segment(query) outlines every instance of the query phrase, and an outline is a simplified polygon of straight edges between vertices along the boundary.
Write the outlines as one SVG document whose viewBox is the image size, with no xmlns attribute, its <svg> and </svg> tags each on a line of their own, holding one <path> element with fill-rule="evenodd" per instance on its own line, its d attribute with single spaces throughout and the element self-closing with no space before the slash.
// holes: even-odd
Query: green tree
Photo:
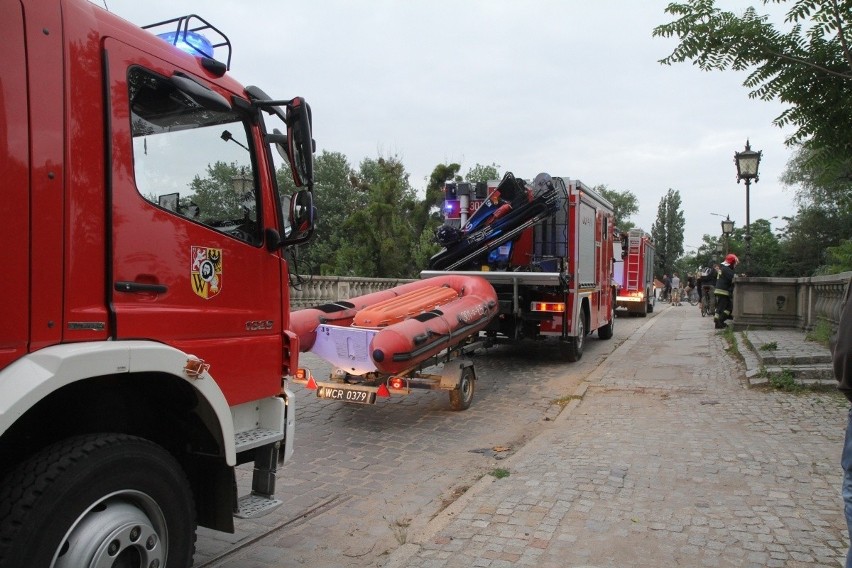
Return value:
<svg viewBox="0 0 852 568">
<path fill-rule="evenodd" d="M 366 192 L 354 189 L 351 182 L 354 172 L 343 153 L 324 151 L 315 158 L 314 169 L 315 181 L 313 195 L 317 216 L 314 237 L 308 244 L 300 246 L 295 269 L 302 274 L 329 275 L 334 273 L 336 252 L 349 237 L 343 225 L 351 211 L 359 209 L 366 203 Z M 283 165 L 277 172 L 277 178 L 282 196 L 290 196 L 296 189 L 288 165 Z"/>
<path fill-rule="evenodd" d="M 628 190 L 621 191 L 609 189 L 607 185 L 597 185 L 593 189 L 599 193 L 612 203 L 614 208 L 614 223 L 617 228 L 623 231 L 628 230 L 633 227 L 630 217 L 639 212 L 638 199 L 635 194 Z"/>
<path fill-rule="evenodd" d="M 652 226 L 651 234 L 655 242 L 656 250 L 656 256 L 655 269 L 658 276 L 665 274 L 671 274 L 675 266 L 675 261 L 684 253 L 683 242 L 683 235 L 685 224 L 685 220 L 681 205 L 681 198 L 678 190 L 669 189 L 666 195 L 660 199 L 657 218 Z"/>
<path fill-rule="evenodd" d="M 415 266 L 412 254 L 420 235 L 415 233 L 412 215 L 417 203 L 415 192 L 409 185 L 408 176 L 401 162 L 396 158 L 381 158 L 375 159 L 365 159 L 361 164 L 353 185 L 366 191 L 366 201 L 363 207 L 350 212 L 343 226 L 347 236 L 335 256 L 335 274 L 390 278 L 415 277 L 419 268 Z"/>
<path fill-rule="evenodd" d="M 744 84 L 750 91 L 749 96 L 767 101 L 777 100 L 788 106 L 774 121 L 778 127 L 791 125 L 797 129 L 787 140 L 788 145 L 806 144 L 812 152 L 811 157 L 836 168 L 849 162 L 852 151 L 852 130 L 844 125 L 852 124 L 852 24 L 852 4 L 847 0 L 793 0 L 784 20 L 792 27 L 785 33 L 770 23 L 768 15 L 761 15 L 753 8 L 747 8 L 742 16 L 718 9 L 714 0 L 689 0 L 670 3 L 664 11 L 675 17 L 674 21 L 654 28 L 653 36 L 678 38 L 680 42 L 670 55 L 659 61 L 666 65 L 689 61 L 705 70 L 726 70 L 749 71 Z M 788 0 L 763 0 L 764 5 L 771 3 L 782 4 Z"/>
<path fill-rule="evenodd" d="M 471 167 L 468 171 L 464 181 L 475 182 L 486 182 L 490 180 L 500 180 L 499 166 L 493 163 L 490 165 L 483 165 L 478 163 Z"/>
<path fill-rule="evenodd" d="M 773 277 L 780 276 L 783 269 L 781 243 L 772 230 L 770 221 L 763 219 L 758 219 L 750 223 L 751 246 L 750 265 L 741 269 L 746 270 L 749 276 Z M 742 251 L 735 253 L 743 260 L 745 237 L 745 228 L 737 228 L 734 233 L 735 239 L 738 243 L 737 250 Z"/>
<path fill-rule="evenodd" d="M 784 257 L 779 267 L 785 276 L 804 276 L 834 270 L 829 266 L 840 267 L 844 264 L 831 259 L 828 254 L 833 247 L 842 247 L 843 242 L 852 239 L 852 177 L 837 175 L 835 168 L 828 168 L 809 158 L 810 150 L 804 147 L 789 161 L 782 177 L 782 182 L 796 189 L 797 215 L 787 219 L 787 225 L 781 240 Z"/>
</svg>

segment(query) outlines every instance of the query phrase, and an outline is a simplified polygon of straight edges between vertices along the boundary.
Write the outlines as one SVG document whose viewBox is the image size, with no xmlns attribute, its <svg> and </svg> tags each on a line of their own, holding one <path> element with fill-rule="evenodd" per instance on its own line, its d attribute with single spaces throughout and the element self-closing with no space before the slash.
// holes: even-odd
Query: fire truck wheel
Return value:
<svg viewBox="0 0 852 568">
<path fill-rule="evenodd" d="M 191 488 L 180 466 L 170 454 L 159 446 L 141 438 L 120 434 L 97 434 L 70 438 L 44 449 L 9 472 L 0 484 L 0 568 L 31 566 L 58 568 L 87 568 L 103 566 L 182 568 L 191 565 L 195 541 L 195 519 Z"/>
<path fill-rule="evenodd" d="M 582 357 L 585 340 L 586 329 L 585 328 L 585 319 L 581 314 L 577 322 L 577 336 L 569 339 L 567 343 L 567 350 L 565 354 L 566 357 L 569 362 L 576 362 Z"/>
<path fill-rule="evenodd" d="M 474 395 L 475 389 L 474 371 L 472 365 L 463 369 L 458 388 L 449 391 L 450 405 L 452 410 L 458 411 L 465 410 L 470 407 Z"/>
<path fill-rule="evenodd" d="M 615 319 L 616 318 L 612 317 L 609 324 L 602 326 L 598 328 L 598 335 L 599 339 L 606 340 L 613 338 L 614 332 Z"/>
</svg>

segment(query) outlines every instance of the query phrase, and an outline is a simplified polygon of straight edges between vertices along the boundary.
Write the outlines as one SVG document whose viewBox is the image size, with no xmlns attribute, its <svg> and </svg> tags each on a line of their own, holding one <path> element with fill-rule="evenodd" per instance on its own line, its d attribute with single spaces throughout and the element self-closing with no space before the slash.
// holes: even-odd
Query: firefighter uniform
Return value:
<svg viewBox="0 0 852 568">
<path fill-rule="evenodd" d="M 716 303 L 716 312 L 714 316 L 714 324 L 717 329 L 721 329 L 725 327 L 725 321 L 732 318 L 732 296 L 734 285 L 733 281 L 735 276 L 734 268 L 738 262 L 738 258 L 734 254 L 729 254 L 721 265 L 717 277 L 716 287 L 714 292 Z"/>
</svg>

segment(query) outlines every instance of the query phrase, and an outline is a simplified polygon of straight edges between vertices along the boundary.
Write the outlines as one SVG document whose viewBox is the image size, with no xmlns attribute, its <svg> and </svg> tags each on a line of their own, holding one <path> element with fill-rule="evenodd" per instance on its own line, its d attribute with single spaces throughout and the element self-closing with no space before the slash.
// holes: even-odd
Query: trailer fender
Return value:
<svg viewBox="0 0 852 568">
<path fill-rule="evenodd" d="M 149 341 L 106 341 L 64 344 L 47 347 L 19 359 L 0 372 L 0 435 L 36 404 L 53 392 L 73 383 L 98 376 L 152 372 L 159 372 L 172 375 L 190 383 L 200 398 L 205 400 L 214 414 L 219 431 L 212 431 L 213 436 L 219 440 L 228 465 L 233 466 L 236 462 L 233 422 L 229 406 L 219 386 L 205 369 L 196 375 L 187 372 L 187 361 L 196 360 L 193 356 L 161 343 Z"/>
<path fill-rule="evenodd" d="M 440 383 L 441 390 L 451 390 L 459 387 L 464 370 L 469 367 L 473 367 L 473 362 L 468 359 L 458 359 L 444 365 L 442 371 Z M 475 379 L 475 369 L 474 371 L 474 381 Z"/>
</svg>

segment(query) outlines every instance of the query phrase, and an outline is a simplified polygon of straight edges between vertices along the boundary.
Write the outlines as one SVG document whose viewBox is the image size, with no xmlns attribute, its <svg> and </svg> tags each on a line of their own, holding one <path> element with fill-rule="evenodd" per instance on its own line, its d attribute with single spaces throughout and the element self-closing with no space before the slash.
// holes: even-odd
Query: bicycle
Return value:
<svg viewBox="0 0 852 568">
<path fill-rule="evenodd" d="M 696 306 L 699 302 L 699 298 L 698 294 L 697 287 L 693 287 L 689 292 L 687 300 L 692 306 Z"/>
<path fill-rule="evenodd" d="M 704 285 L 702 287 L 702 299 L 700 303 L 700 311 L 702 317 L 709 316 L 713 316 L 715 312 L 715 296 L 713 292 L 714 286 Z"/>
</svg>

